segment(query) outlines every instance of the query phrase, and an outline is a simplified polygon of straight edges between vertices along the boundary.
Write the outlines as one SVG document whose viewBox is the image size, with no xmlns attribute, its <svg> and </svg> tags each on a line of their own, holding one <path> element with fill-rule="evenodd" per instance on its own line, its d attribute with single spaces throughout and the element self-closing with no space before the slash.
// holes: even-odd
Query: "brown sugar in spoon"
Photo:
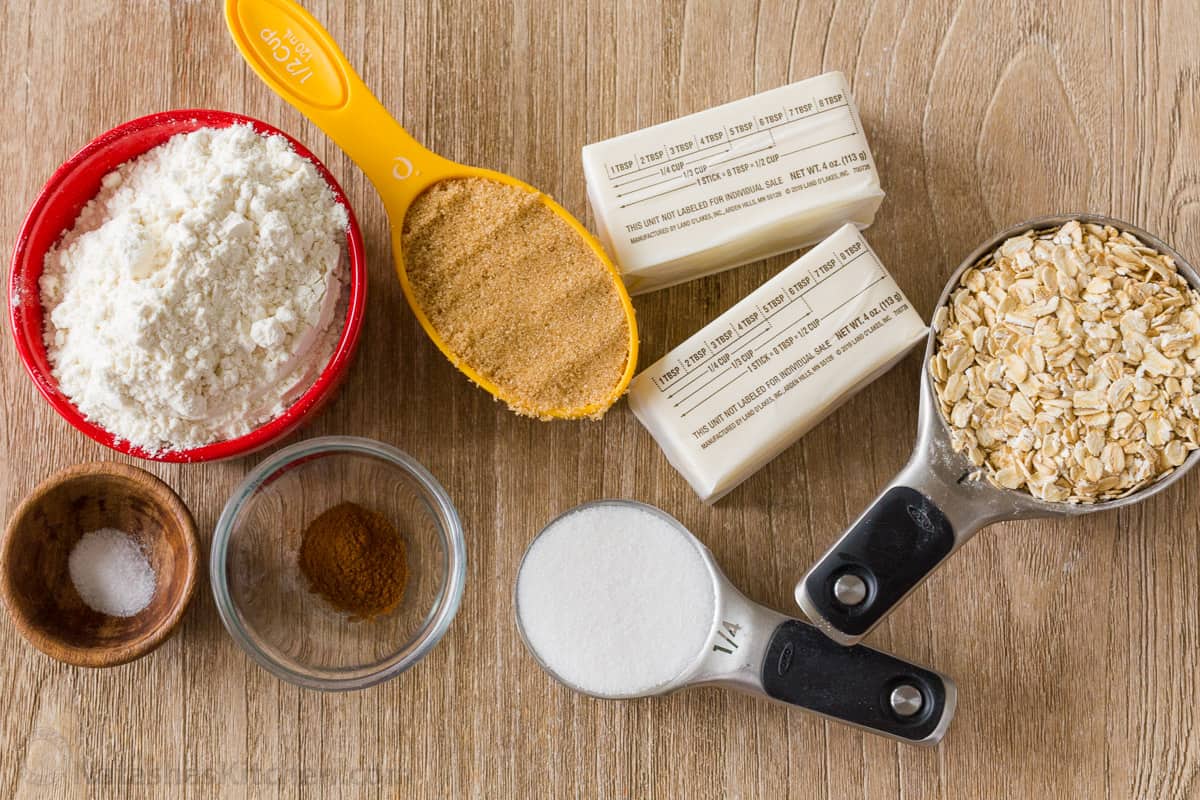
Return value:
<svg viewBox="0 0 1200 800">
<path fill-rule="evenodd" d="M 457 164 L 423 147 L 393 119 L 353 70 L 331 37 L 312 16 L 291 0 L 225 0 L 226 22 L 241 53 L 264 81 L 329 135 L 367 173 L 383 200 L 392 224 L 393 256 L 405 296 L 425 332 L 458 369 L 518 413 L 543 419 L 600 417 L 625 391 L 636 367 L 638 341 L 633 308 L 617 270 L 594 237 L 564 208 L 528 184 L 500 172 Z"/>
</svg>

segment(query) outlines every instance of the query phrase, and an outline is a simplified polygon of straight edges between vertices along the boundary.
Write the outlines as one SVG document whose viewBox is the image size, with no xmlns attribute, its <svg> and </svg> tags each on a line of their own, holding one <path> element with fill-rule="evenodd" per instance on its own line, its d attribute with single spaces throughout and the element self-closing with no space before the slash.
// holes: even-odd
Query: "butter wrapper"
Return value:
<svg viewBox="0 0 1200 800">
<path fill-rule="evenodd" d="M 848 221 L 862 229 L 871 224 L 883 195 L 876 166 L 844 74 L 832 72 L 584 147 L 582 155 L 589 199 L 602 240 L 622 272 L 628 289 L 635 294 L 655 290 L 818 242 Z"/>
<path fill-rule="evenodd" d="M 845 225 L 632 380 L 628 397 L 633 412 L 658 443 L 670 461 L 705 502 L 714 503 L 786 449 L 852 395 L 892 366 L 926 335 L 927 327 L 853 223 Z"/>
</svg>

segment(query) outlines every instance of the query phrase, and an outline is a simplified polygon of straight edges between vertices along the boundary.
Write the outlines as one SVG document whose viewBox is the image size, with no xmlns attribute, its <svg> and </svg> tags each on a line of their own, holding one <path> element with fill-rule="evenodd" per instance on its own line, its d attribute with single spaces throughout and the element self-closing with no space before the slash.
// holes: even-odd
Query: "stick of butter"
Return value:
<svg viewBox="0 0 1200 800">
<path fill-rule="evenodd" d="M 815 243 L 849 221 L 863 229 L 871 224 L 884 194 L 845 76 L 832 72 L 585 147 L 582 154 L 589 199 L 602 240 L 622 271 L 627 288 L 635 294 L 651 291 Z"/>
<path fill-rule="evenodd" d="M 854 393 L 888 369 L 926 335 L 926 326 L 855 226 L 848 223 L 632 380 L 629 395 L 631 409 L 665 452 L 668 459 L 705 502 L 715 502 L 795 442 Z"/>
</svg>

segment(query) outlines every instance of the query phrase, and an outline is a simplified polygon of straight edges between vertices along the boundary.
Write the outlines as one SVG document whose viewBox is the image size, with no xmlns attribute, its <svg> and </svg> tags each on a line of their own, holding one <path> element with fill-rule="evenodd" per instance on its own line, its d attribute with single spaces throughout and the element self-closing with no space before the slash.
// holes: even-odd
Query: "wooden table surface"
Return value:
<svg viewBox="0 0 1200 800">
<path fill-rule="evenodd" d="M 372 288 L 360 356 L 337 400 L 297 437 L 358 433 L 399 445 L 429 467 L 457 502 L 468 534 L 469 580 L 459 617 L 428 660 L 390 684 L 354 694 L 318 694 L 281 683 L 254 665 L 224 632 L 205 580 L 178 634 L 151 657 L 104 672 L 64 667 L 33 651 L 7 622 L 0 623 L 0 791 L 4 796 L 732 798 L 1200 797 L 1200 561 L 1196 533 L 1200 480 L 1194 476 L 1141 506 L 1080 520 L 999 524 L 971 544 L 872 635 L 871 642 L 951 674 L 960 688 L 958 717 L 937 749 L 908 747 L 747 697 L 708 689 L 634 702 L 598 702 L 553 684 L 522 648 L 512 619 L 511 590 L 520 554 L 549 518 L 584 500 L 627 496 L 659 505 L 692 528 L 749 596 L 791 613 L 793 584 L 905 460 L 916 427 L 918 356 L 914 353 L 716 506 L 703 507 L 622 402 L 601 422 L 544 424 L 515 417 L 471 385 L 428 343 L 405 305 L 392 271 L 387 222 L 377 195 L 354 164 L 247 69 L 230 41 L 216 0 L 7 0 L 0 9 L 4 180 L 0 224 L 10 244 L 34 195 L 60 161 L 100 132 L 134 116 L 184 106 L 247 112 L 296 135 L 322 157 L 349 193 L 366 236 Z M 308 0 L 370 85 L 417 138 L 450 157 L 520 175 L 590 221 L 579 156 L 582 145 L 831 69 L 850 77 L 888 196 L 867 237 L 925 317 L 952 267 L 994 229 L 1043 213 L 1094 209 L 1138 223 L 1200 260 L 1200 37 L 1196 0 L 741 1 L 625 2 Z M 5 516 L 36 483 L 63 466 L 114 455 L 76 433 L 41 401 L 7 340 L 3 343 L 0 499 Z M 789 255 L 636 299 L 646 365 L 790 261 Z M 196 514 L 205 551 L 225 497 L 261 456 L 201 466 L 143 465 L 175 487 Z"/>
</svg>

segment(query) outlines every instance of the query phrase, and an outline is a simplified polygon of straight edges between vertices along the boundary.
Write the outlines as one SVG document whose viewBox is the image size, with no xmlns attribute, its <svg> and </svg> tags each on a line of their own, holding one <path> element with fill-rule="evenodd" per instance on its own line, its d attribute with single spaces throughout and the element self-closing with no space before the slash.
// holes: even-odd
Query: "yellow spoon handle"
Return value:
<svg viewBox="0 0 1200 800">
<path fill-rule="evenodd" d="M 392 117 L 354 71 L 331 36 L 307 11 L 291 0 L 225 0 L 226 22 L 239 50 L 253 69 L 274 91 L 307 116 L 359 165 L 382 197 L 394 225 L 400 225 L 410 203 L 425 187 L 462 169 L 422 146 Z"/>
</svg>

